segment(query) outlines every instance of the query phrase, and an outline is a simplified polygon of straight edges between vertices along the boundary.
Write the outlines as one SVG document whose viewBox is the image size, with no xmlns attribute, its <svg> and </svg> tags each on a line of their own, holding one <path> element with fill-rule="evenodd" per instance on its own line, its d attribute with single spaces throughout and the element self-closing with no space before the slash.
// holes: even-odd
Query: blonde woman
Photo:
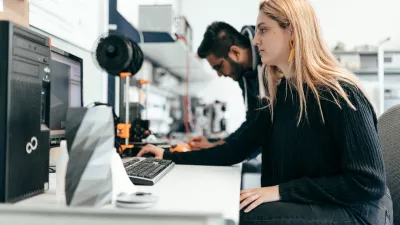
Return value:
<svg viewBox="0 0 400 225">
<path fill-rule="evenodd" d="M 257 22 L 257 31 L 253 42 L 259 49 L 263 64 L 266 65 L 265 87 L 266 91 L 265 106 L 260 112 L 258 118 L 234 139 L 223 145 L 200 151 L 184 153 L 170 153 L 151 145 L 144 147 L 139 154 L 152 153 L 155 157 L 169 159 L 182 164 L 221 165 L 229 165 L 241 162 L 250 154 L 254 146 L 262 146 L 262 188 L 242 191 L 240 196 L 241 224 L 392 224 L 392 202 L 387 188 L 383 161 L 377 131 L 377 119 L 372 106 L 364 94 L 357 79 L 353 74 L 342 68 L 330 51 L 324 45 L 316 16 L 308 0 L 267 0 L 261 2 Z"/>
</svg>

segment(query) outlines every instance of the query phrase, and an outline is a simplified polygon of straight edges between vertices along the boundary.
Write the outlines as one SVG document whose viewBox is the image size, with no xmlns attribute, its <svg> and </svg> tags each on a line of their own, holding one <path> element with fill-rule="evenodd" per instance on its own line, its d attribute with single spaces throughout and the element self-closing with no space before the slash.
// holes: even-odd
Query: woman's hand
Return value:
<svg viewBox="0 0 400 225">
<path fill-rule="evenodd" d="M 241 190 L 240 201 L 240 210 L 245 207 L 251 203 L 253 203 L 248 207 L 246 208 L 244 212 L 247 213 L 249 212 L 258 206 L 263 203 L 278 201 L 280 200 L 279 188 L 278 184 L 277 186 L 268 187 L 245 190 Z"/>
<path fill-rule="evenodd" d="M 141 157 L 145 154 L 153 154 L 155 159 L 162 159 L 163 157 L 164 149 L 163 149 L 159 147 L 153 146 L 155 145 L 148 144 L 140 150 L 140 151 L 137 155 L 137 157 Z"/>
</svg>

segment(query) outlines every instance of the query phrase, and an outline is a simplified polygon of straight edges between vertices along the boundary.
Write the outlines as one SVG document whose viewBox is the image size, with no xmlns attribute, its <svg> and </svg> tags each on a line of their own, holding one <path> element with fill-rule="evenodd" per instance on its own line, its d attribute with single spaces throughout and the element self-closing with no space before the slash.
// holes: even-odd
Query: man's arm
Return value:
<svg viewBox="0 0 400 225">
<path fill-rule="evenodd" d="M 232 133 L 227 137 L 223 140 L 220 141 L 221 143 L 222 144 L 226 142 L 229 142 L 237 136 L 239 136 L 252 121 L 256 119 L 259 114 L 261 110 L 259 110 L 249 109 L 246 113 L 246 119 L 237 130 Z"/>
</svg>

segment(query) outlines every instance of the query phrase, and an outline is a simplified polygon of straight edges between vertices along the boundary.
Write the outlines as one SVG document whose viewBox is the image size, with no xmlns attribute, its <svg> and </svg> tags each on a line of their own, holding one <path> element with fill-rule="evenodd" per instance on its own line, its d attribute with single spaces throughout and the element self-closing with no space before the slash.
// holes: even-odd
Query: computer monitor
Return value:
<svg viewBox="0 0 400 225">
<path fill-rule="evenodd" d="M 83 71 L 83 60 L 76 56 L 60 49 L 52 47 L 51 54 L 50 71 L 51 69 L 50 78 L 51 82 L 50 119 L 50 142 L 53 147 L 59 145 L 61 140 L 65 139 L 65 123 L 68 107 L 82 107 L 83 103 L 82 85 Z"/>
</svg>

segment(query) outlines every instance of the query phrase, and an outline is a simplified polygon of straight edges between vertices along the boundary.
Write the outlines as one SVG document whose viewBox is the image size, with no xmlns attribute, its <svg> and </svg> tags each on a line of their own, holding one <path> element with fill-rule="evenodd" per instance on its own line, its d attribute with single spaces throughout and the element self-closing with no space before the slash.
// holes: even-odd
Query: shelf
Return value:
<svg viewBox="0 0 400 225">
<path fill-rule="evenodd" d="M 375 51 L 363 51 L 359 52 L 355 51 L 333 51 L 333 54 L 337 56 L 342 55 L 352 55 L 369 56 L 376 56 L 379 54 Z"/>
<path fill-rule="evenodd" d="M 338 56 L 341 55 L 352 55 L 369 56 L 377 56 L 378 54 L 378 52 L 376 51 L 359 51 L 361 52 L 355 51 L 333 51 L 333 54 Z M 385 49 L 384 54 L 400 54 L 400 51 L 396 50 L 390 50 L 386 51 Z"/>
<path fill-rule="evenodd" d="M 185 80 L 187 76 L 187 57 L 191 58 L 190 59 L 190 81 L 193 82 L 204 81 L 211 78 L 212 74 L 207 73 L 202 63 L 203 60 L 198 59 L 192 52 L 188 52 L 188 48 L 184 42 L 179 40 L 172 42 L 151 42 L 139 43 L 140 46 L 146 58 L 153 62 L 153 63 L 166 69 L 175 75 Z"/>
<path fill-rule="evenodd" d="M 378 70 L 376 69 L 362 69 L 360 70 L 349 70 L 352 72 L 358 75 L 378 75 Z M 396 69 L 385 69 L 384 74 L 387 75 L 400 75 L 400 68 Z"/>
</svg>

